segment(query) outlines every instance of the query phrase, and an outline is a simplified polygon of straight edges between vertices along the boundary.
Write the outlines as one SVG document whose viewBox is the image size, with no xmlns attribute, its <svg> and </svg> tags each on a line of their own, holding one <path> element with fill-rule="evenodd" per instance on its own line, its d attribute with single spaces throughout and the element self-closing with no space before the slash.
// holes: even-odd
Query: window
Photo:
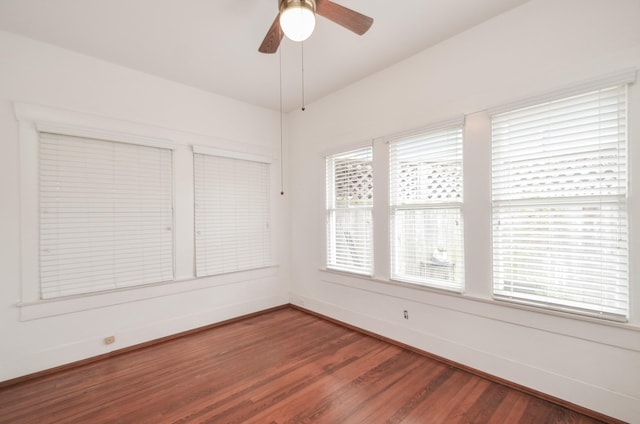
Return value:
<svg viewBox="0 0 640 424">
<path fill-rule="evenodd" d="M 166 281 L 174 279 L 173 254 L 172 151 L 165 148 L 46 133 L 40 134 L 39 150 L 40 252 L 40 295 L 42 299 L 48 299 Z"/>
<path fill-rule="evenodd" d="M 627 84 L 550 101 L 493 115 L 492 119 L 493 175 L 492 179 L 493 209 L 494 295 L 499 298 L 622 320 L 628 315 L 627 148 Z"/>
<path fill-rule="evenodd" d="M 272 266 L 271 243 L 270 164 L 265 162 L 207 154 L 198 149 L 194 154 L 196 276 L 205 276 Z"/>
<path fill-rule="evenodd" d="M 463 200 L 462 181 L 462 123 L 392 140 L 389 145 L 390 166 L 391 274 L 392 279 L 462 292 L 464 283 L 463 224 L 461 208 Z"/>
<path fill-rule="evenodd" d="M 327 157 L 326 162 L 327 230 L 327 267 L 333 269 L 368 275 L 373 275 L 373 228 L 372 217 L 373 203 L 372 146 L 352 151 Z"/>
</svg>

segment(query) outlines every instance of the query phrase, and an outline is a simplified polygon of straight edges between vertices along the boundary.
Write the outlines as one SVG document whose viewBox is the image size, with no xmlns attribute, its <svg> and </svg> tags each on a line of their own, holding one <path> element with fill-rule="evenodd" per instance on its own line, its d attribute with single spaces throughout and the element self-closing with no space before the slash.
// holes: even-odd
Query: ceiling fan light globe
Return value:
<svg viewBox="0 0 640 424">
<path fill-rule="evenodd" d="M 315 16 L 314 11 L 305 5 L 301 4 L 287 7 L 281 12 L 279 20 L 281 29 L 288 38 L 298 42 L 306 40 L 312 33 L 315 27 Z"/>
</svg>

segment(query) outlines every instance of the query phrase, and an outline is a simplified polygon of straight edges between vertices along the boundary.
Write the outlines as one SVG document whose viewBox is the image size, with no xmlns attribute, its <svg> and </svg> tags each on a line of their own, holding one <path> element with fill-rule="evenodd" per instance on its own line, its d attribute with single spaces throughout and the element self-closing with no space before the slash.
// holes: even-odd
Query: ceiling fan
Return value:
<svg viewBox="0 0 640 424">
<path fill-rule="evenodd" d="M 315 26 L 315 17 L 316 13 L 344 27 L 359 35 L 363 35 L 372 25 L 374 19 L 328 0 L 279 0 L 279 12 L 259 48 L 259 52 L 272 54 L 276 52 L 284 35 L 295 41 L 302 41 L 310 36 Z"/>
</svg>

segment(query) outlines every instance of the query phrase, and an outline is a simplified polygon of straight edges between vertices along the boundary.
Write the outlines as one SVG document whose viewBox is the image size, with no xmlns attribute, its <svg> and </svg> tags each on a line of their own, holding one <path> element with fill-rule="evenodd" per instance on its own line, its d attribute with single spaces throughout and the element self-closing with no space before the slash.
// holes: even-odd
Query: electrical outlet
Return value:
<svg viewBox="0 0 640 424">
<path fill-rule="evenodd" d="M 408 320 L 409 319 L 409 315 L 408 310 L 404 310 L 403 312 L 404 316 L 404 319 Z"/>
<path fill-rule="evenodd" d="M 115 336 L 109 336 L 104 338 L 104 344 L 109 345 L 109 344 L 113 344 L 115 341 Z"/>
</svg>

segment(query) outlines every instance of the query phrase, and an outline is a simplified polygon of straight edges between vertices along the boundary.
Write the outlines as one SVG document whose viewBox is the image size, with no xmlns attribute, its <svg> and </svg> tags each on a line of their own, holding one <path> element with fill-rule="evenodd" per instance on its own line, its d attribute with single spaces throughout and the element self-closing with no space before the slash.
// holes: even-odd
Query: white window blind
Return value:
<svg viewBox="0 0 640 424">
<path fill-rule="evenodd" d="M 368 275 L 373 275 L 373 224 L 372 220 L 373 198 L 372 146 L 326 157 L 327 232 L 327 267 L 333 269 Z"/>
<path fill-rule="evenodd" d="M 581 313 L 592 314 L 623 321 L 628 314 L 629 287 L 628 282 L 627 149 L 627 84 L 601 89 L 492 116 L 493 152 L 493 220 L 494 290 L 495 297 Z"/>
<path fill-rule="evenodd" d="M 197 276 L 206 276 L 272 266 L 271 242 L 270 164 L 262 162 L 198 153 L 194 153 L 196 270 Z"/>
<path fill-rule="evenodd" d="M 172 186 L 172 150 L 161 148 L 45 133 L 40 133 L 40 276 L 41 298 L 46 299 L 173 280 L 173 209 Z"/>
<path fill-rule="evenodd" d="M 462 158 L 462 124 L 447 128 L 441 128 L 389 141 L 390 161 L 391 250 L 392 279 L 414 283 L 461 292 L 464 285 L 464 234 L 461 208 L 463 203 Z"/>
</svg>

